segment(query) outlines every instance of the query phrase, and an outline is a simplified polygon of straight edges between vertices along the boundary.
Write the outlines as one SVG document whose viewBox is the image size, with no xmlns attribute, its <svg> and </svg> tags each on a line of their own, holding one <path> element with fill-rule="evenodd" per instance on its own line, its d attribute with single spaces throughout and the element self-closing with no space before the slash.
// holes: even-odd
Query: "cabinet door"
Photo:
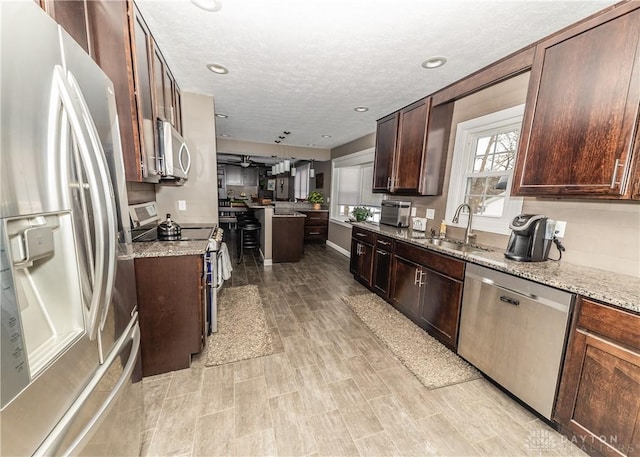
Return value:
<svg viewBox="0 0 640 457">
<path fill-rule="evenodd" d="M 164 75 L 165 77 L 163 60 L 155 41 L 152 40 L 153 44 L 153 80 L 152 78 L 153 85 L 155 116 L 166 120 L 165 113 L 165 107 L 167 106 L 165 98 L 164 83 Z"/>
<path fill-rule="evenodd" d="M 45 10 L 68 34 L 88 53 L 92 54 L 89 45 L 89 39 L 90 33 L 87 21 L 87 5 L 84 0 L 44 0 L 43 5 Z"/>
<path fill-rule="evenodd" d="M 393 172 L 393 166 L 396 147 L 397 131 L 398 127 L 399 113 L 397 112 L 378 120 L 377 124 L 375 154 L 374 163 L 373 192 L 388 192 L 390 188 L 390 182 Z"/>
<path fill-rule="evenodd" d="M 368 244 L 363 243 L 355 239 L 352 239 L 350 265 L 350 271 L 354 274 L 355 278 L 362 282 L 368 287 L 371 286 L 373 265 L 373 246 Z"/>
<path fill-rule="evenodd" d="M 87 1 L 87 17 L 90 31 L 92 54 L 95 60 L 112 82 L 114 86 L 126 181 L 143 181 L 143 166 L 141 148 L 139 115 L 138 111 L 134 60 L 136 51 L 132 42 L 132 24 L 130 24 L 129 15 L 133 6 L 133 2 L 95 1 Z"/>
<path fill-rule="evenodd" d="M 428 332 L 436 337 L 443 343 L 455 351 L 457 347 L 457 335 L 461 301 L 462 295 L 462 282 L 456 281 L 426 268 L 426 276 L 423 296 L 421 303 L 420 316 L 422 325 Z"/>
<path fill-rule="evenodd" d="M 517 195 L 560 195 L 623 198 L 631 192 L 626 183 L 631 166 L 632 151 L 639 149 L 634 140 L 640 102 L 640 9 L 636 9 L 616 18 L 611 18 L 621 11 L 639 7 L 631 3 L 581 26 L 576 34 L 575 28 L 538 45 L 531 76 L 522 133 L 518 151 L 513 193 Z"/>
<path fill-rule="evenodd" d="M 428 116 L 431 103 L 431 98 L 425 98 L 408 106 L 400 111 L 396 156 L 394 162 L 393 178 L 391 184 L 392 192 L 417 194 L 419 190 L 422 164 L 425 148 Z"/>
<path fill-rule="evenodd" d="M 226 166 L 226 185 L 236 185 L 240 186 L 244 185 L 244 180 L 242 171 L 241 167 L 237 166 Z"/>
<path fill-rule="evenodd" d="M 182 128 L 182 121 L 181 98 L 181 92 L 177 84 L 174 81 L 174 110 L 175 124 L 176 128 L 180 134 L 184 136 Z"/>
<path fill-rule="evenodd" d="M 136 89 L 136 97 L 138 116 L 139 142 L 141 146 L 142 164 L 142 179 L 146 181 L 158 182 L 160 175 L 159 166 L 156 155 L 156 142 L 153 101 L 151 73 L 152 63 L 151 34 L 136 7 L 133 22 L 134 38 L 133 42 L 134 56 L 134 73 Z"/>
<path fill-rule="evenodd" d="M 175 115 L 174 84 L 175 86 L 174 80 L 165 62 L 163 60 L 163 77 L 164 97 L 165 105 L 164 116 L 175 128 L 176 124 L 175 119 Z"/>
<path fill-rule="evenodd" d="M 567 381 L 571 386 L 563 386 L 564 394 L 559 402 L 556 418 L 569 434 L 573 433 L 580 444 L 585 441 L 603 455 L 640 455 L 640 374 L 640 354 L 578 329 L 575 333 L 565 366 L 565 374 L 570 369 L 575 378 Z M 604 437 L 604 442 L 598 439 Z"/>
<path fill-rule="evenodd" d="M 392 254 L 388 251 L 377 248 L 375 248 L 374 256 L 373 275 L 372 285 L 379 294 L 385 298 L 388 296 L 389 290 L 391 267 L 391 262 Z"/>
<path fill-rule="evenodd" d="M 390 289 L 389 298 L 392 304 L 400 311 L 415 322 L 419 322 L 419 315 L 421 295 L 421 281 L 423 272 L 421 266 L 402 257 L 394 256 L 392 263 L 392 275 L 393 277 Z"/>
</svg>

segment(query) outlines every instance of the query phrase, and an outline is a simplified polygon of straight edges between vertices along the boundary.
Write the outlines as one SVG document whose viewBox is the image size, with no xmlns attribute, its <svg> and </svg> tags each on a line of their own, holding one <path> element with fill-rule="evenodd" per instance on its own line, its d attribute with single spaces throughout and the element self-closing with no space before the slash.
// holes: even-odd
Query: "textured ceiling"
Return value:
<svg viewBox="0 0 640 457">
<path fill-rule="evenodd" d="M 182 91 L 213 95 L 217 113 L 227 114 L 229 119 L 216 119 L 217 134 L 231 138 L 272 144 L 283 131 L 290 131 L 283 144 L 324 148 L 335 147 L 374 131 L 377 119 L 465 76 L 555 31 L 614 3 L 610 1 L 497 1 L 367 0 L 223 0 L 220 12 L 204 12 L 189 1 L 136 0 Z M 426 71 L 420 66 L 424 60 L 437 54 L 449 59 L 445 67 Z M 220 63 L 231 71 L 225 75 L 214 74 L 205 67 L 210 63 Z M 359 114 L 352 109 L 357 106 L 368 106 L 369 112 Z"/>
</svg>

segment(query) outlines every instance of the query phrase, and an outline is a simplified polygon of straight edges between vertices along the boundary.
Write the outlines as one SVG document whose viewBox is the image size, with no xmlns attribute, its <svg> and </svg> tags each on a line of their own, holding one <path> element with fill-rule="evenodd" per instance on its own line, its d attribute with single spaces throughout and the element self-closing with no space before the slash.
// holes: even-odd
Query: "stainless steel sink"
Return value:
<svg viewBox="0 0 640 457">
<path fill-rule="evenodd" d="M 490 250 L 488 249 L 477 246 L 460 242 L 453 241 L 436 238 L 430 238 L 425 240 L 429 244 L 456 251 L 465 253 L 482 252 L 487 252 Z"/>
</svg>

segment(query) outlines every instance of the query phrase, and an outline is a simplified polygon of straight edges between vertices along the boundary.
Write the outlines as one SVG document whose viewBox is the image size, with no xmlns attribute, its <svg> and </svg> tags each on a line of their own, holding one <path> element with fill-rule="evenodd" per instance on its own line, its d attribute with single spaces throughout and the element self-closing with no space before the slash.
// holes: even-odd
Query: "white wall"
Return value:
<svg viewBox="0 0 640 457">
<path fill-rule="evenodd" d="M 218 217 L 217 170 L 214 98 L 210 96 L 194 93 L 182 92 L 183 135 L 191 153 L 192 163 L 188 181 L 182 186 L 156 185 L 156 199 L 160 214 L 171 213 L 174 220 L 179 223 L 198 223 L 217 224 Z M 186 204 L 186 210 L 182 211 L 178 209 L 178 200 L 184 200 Z"/>
</svg>

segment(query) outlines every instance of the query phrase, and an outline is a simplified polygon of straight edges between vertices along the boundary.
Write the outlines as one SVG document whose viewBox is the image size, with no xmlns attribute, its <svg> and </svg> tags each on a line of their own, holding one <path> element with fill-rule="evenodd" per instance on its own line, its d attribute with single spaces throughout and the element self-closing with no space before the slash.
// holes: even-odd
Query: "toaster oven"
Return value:
<svg viewBox="0 0 640 457">
<path fill-rule="evenodd" d="M 385 200 L 381 202 L 381 216 L 380 223 L 396 227 L 408 227 L 410 218 L 411 206 L 411 202 L 402 201 Z"/>
</svg>

